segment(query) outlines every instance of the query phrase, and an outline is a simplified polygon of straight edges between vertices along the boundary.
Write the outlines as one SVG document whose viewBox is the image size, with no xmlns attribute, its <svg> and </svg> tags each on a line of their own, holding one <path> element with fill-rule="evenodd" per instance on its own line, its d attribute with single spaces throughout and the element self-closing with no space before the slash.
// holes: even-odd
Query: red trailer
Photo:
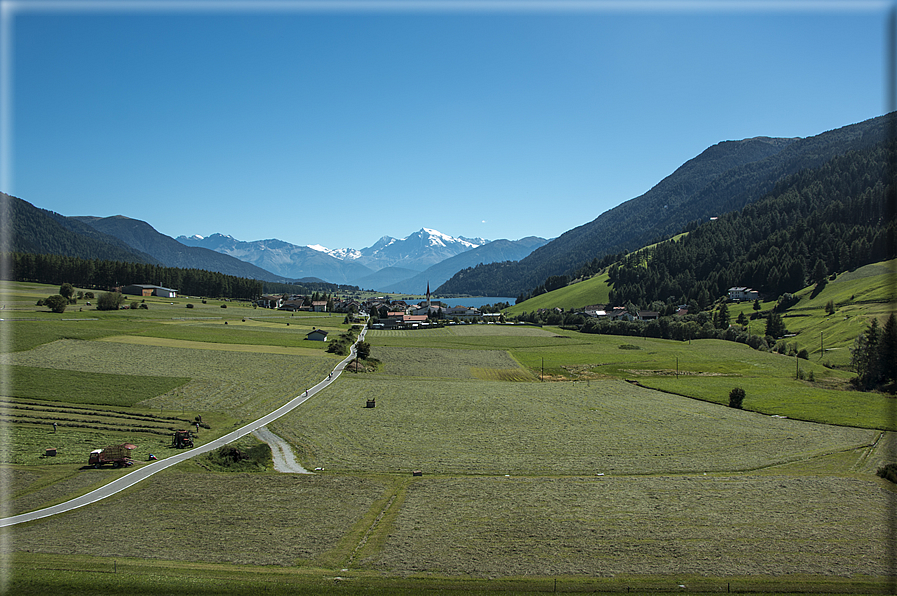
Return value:
<svg viewBox="0 0 897 596">
<path fill-rule="evenodd" d="M 106 448 L 93 450 L 90 454 L 88 464 L 93 466 L 95 469 L 107 463 L 111 463 L 115 469 L 116 468 L 133 465 L 133 461 L 130 454 L 132 450 L 137 447 L 132 444 L 123 444 L 119 445 L 107 446 Z"/>
</svg>

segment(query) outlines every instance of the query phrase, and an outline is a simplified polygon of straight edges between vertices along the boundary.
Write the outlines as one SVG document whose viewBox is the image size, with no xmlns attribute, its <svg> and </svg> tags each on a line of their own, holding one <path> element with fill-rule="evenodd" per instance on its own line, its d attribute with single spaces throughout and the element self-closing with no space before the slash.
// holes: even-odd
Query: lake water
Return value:
<svg viewBox="0 0 897 596">
<path fill-rule="evenodd" d="M 464 306 L 468 307 L 479 308 L 485 305 L 489 305 L 502 302 L 506 302 L 513 306 L 516 301 L 516 297 L 468 297 L 464 298 L 456 298 L 444 299 L 434 298 L 431 300 L 437 300 L 451 307 L 458 306 Z"/>
</svg>

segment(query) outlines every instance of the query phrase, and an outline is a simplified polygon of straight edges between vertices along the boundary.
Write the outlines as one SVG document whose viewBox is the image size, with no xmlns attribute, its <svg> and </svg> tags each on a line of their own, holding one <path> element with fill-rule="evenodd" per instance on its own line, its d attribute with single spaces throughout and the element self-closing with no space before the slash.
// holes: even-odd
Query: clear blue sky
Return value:
<svg viewBox="0 0 897 596">
<path fill-rule="evenodd" d="M 403 237 L 425 226 L 455 236 L 516 239 L 527 236 L 555 237 L 648 190 L 683 163 L 719 141 L 759 136 L 807 137 L 887 112 L 886 55 L 889 2 L 792 2 L 783 10 L 780 2 L 632 3 L 573 2 L 557 10 L 545 3 L 452 4 L 338 3 L 334 10 L 314 10 L 311 3 L 266 4 L 264 10 L 247 3 L 109 3 L 106 10 L 87 3 L 4 2 L 6 111 L 2 190 L 62 215 L 127 216 L 143 220 L 167 235 L 225 233 L 242 240 L 273 238 L 334 248 L 371 246 L 381 235 Z"/>
</svg>

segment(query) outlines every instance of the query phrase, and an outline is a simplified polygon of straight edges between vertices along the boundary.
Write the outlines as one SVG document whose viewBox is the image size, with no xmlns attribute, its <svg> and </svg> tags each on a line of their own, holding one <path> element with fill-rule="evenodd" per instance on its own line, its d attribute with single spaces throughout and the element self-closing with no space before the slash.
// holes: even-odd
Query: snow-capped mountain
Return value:
<svg viewBox="0 0 897 596">
<path fill-rule="evenodd" d="M 295 245 L 276 239 L 261 240 L 250 242 L 237 240 L 231 236 L 218 233 L 205 237 L 199 235 L 187 236 L 179 236 L 176 240 L 188 246 L 197 246 L 210 249 L 228 255 L 291 279 L 313 277 L 333 283 L 349 283 L 353 280 L 371 274 L 372 270 L 354 261 L 338 259 L 324 252 L 307 247 Z"/>
<path fill-rule="evenodd" d="M 448 258 L 484 245 L 490 241 L 480 238 L 456 238 L 432 229 L 424 228 L 400 240 L 385 235 L 370 247 L 358 250 L 350 248 L 330 249 L 320 245 L 299 246 L 275 239 L 260 240 L 249 242 L 237 240 L 231 236 L 218 233 L 205 237 L 200 235 L 180 236 L 176 239 L 184 245 L 208 248 L 253 264 L 289 278 L 315 277 L 335 283 L 350 283 L 387 267 L 397 267 L 419 272 Z"/>
<path fill-rule="evenodd" d="M 329 249 L 321 245 L 307 245 L 307 247 L 329 255 L 340 260 L 347 261 L 352 261 L 361 257 L 362 253 L 358 250 L 349 248 L 335 249 Z"/>
<path fill-rule="evenodd" d="M 424 228 L 405 238 L 399 239 L 384 235 L 373 246 L 359 250 L 348 249 L 330 250 L 320 246 L 309 246 L 342 260 L 353 260 L 375 271 L 389 267 L 399 267 L 418 271 L 422 271 L 433 265 L 453 256 L 484 245 L 490 241 L 481 238 L 471 239 L 451 236 L 429 228 Z"/>
</svg>

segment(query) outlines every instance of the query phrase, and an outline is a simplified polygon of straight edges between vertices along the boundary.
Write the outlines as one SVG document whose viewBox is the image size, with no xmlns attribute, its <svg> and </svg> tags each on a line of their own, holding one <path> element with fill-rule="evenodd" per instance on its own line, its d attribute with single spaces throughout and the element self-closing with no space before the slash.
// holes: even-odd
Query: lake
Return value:
<svg viewBox="0 0 897 596">
<path fill-rule="evenodd" d="M 441 302 L 451 307 L 456 306 L 464 306 L 476 308 L 480 308 L 484 305 L 488 305 L 502 302 L 506 302 L 513 306 L 516 301 L 516 297 L 467 297 L 463 298 L 452 298 L 446 299 L 432 298 L 432 300 Z"/>
</svg>

